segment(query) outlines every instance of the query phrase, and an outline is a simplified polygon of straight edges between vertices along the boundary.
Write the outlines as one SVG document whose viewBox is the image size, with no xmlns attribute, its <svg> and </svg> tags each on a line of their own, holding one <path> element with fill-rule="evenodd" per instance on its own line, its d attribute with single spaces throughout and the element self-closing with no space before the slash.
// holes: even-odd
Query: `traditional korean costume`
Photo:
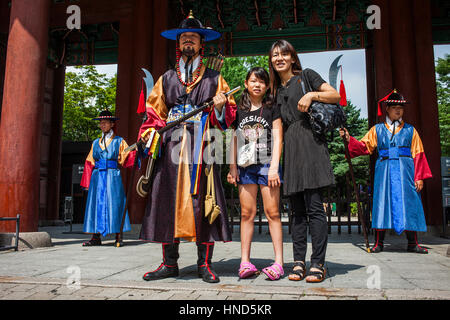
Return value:
<svg viewBox="0 0 450 320">
<path fill-rule="evenodd" d="M 350 136 L 349 149 L 351 157 L 372 154 L 377 149 L 378 156 L 375 167 L 372 219 L 372 228 L 378 230 L 394 229 L 396 233 L 400 235 L 403 231 L 414 232 L 419 231 L 423 232 L 427 231 L 425 217 L 420 195 L 415 188 L 415 181 L 427 179 L 432 177 L 421 140 L 418 133 L 413 126 L 400 120 L 394 123 L 387 117 L 385 123 L 380 123 L 372 127 L 366 135 L 359 141 Z M 402 105 L 406 102 L 402 96 L 397 97 L 392 95 L 399 95 L 395 91 L 385 102 Z M 377 242 L 382 241 L 377 233 Z M 418 237 L 414 234 L 416 242 Z M 380 236 L 384 237 L 384 233 Z"/>
</svg>

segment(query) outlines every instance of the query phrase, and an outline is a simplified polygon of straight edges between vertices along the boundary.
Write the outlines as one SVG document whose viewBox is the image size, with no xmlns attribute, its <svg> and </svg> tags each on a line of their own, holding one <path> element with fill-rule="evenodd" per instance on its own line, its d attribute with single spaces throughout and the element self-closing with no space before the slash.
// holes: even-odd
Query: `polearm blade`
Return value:
<svg viewBox="0 0 450 320">
<path fill-rule="evenodd" d="M 177 125 L 189 119 L 197 114 L 201 112 L 205 109 L 213 105 L 213 100 L 206 102 L 201 106 L 178 119 L 169 123 L 169 124 L 162 128 L 158 130 L 159 135 L 161 136 L 164 132 Z M 137 149 L 138 145 L 143 144 L 142 140 L 139 140 L 139 141 L 125 149 L 125 152 L 132 151 Z M 223 94 L 227 97 L 235 93 L 241 89 L 241 86 L 238 86 L 229 91 Z"/>
<path fill-rule="evenodd" d="M 340 66 L 341 65 L 338 65 L 340 59 L 343 55 L 341 54 L 334 60 L 330 67 L 329 72 L 329 84 L 337 90 L 337 78 Z"/>
<path fill-rule="evenodd" d="M 143 72 L 144 72 L 146 76 L 143 79 L 146 85 L 146 98 L 145 100 L 146 102 L 153 88 L 154 84 L 154 79 L 150 72 L 144 68 L 141 68 Z"/>
</svg>

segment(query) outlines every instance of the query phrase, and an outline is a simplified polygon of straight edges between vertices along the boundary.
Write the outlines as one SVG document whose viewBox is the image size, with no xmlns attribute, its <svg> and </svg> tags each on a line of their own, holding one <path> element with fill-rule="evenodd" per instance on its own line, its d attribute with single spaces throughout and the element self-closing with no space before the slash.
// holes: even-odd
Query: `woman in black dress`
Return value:
<svg viewBox="0 0 450 320">
<path fill-rule="evenodd" d="M 307 245 L 307 219 L 309 223 L 312 245 L 311 265 L 306 282 L 322 282 L 325 277 L 325 270 L 324 266 L 328 235 L 326 215 L 323 208 L 322 193 L 323 188 L 335 183 L 332 167 L 330 161 L 327 144 L 314 136 L 309 124 L 307 111 L 314 100 L 326 103 L 337 103 L 340 99 L 340 94 L 314 71 L 310 69 L 302 69 L 297 53 L 291 44 L 284 40 L 278 40 L 272 45 L 269 56 L 269 68 L 271 79 L 271 91 L 275 94 L 276 102 L 280 108 L 283 123 L 285 148 L 283 157 L 284 177 L 283 191 L 285 195 L 289 196 L 294 213 L 292 223 L 292 233 L 294 257 L 294 266 L 289 276 L 290 280 L 302 280 L 306 275 L 306 268 L 305 261 Z M 305 93 L 302 89 L 301 82 L 302 76 L 307 77 L 313 91 Z"/>
</svg>

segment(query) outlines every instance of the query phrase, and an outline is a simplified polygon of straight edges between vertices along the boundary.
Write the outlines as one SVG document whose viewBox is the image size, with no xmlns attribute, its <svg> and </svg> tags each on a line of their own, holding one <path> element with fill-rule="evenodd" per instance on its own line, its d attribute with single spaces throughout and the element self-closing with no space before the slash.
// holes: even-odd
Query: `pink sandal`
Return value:
<svg viewBox="0 0 450 320">
<path fill-rule="evenodd" d="M 275 263 L 270 266 L 263 269 L 262 268 L 262 272 L 264 272 L 270 280 L 277 280 L 281 278 L 284 274 L 284 270 L 282 266 L 280 264 L 276 263 Z"/>
<path fill-rule="evenodd" d="M 252 263 L 248 262 L 244 262 L 240 264 L 239 273 L 239 278 L 243 279 L 254 275 L 258 270 Z"/>
</svg>

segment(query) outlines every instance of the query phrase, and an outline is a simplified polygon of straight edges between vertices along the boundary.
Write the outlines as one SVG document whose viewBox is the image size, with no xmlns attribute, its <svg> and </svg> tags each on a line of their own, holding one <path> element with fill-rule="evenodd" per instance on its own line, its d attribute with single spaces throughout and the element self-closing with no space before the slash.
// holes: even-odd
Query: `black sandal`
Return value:
<svg viewBox="0 0 450 320">
<path fill-rule="evenodd" d="M 317 283 L 322 282 L 325 278 L 326 274 L 326 270 L 323 265 L 317 264 L 318 263 L 313 263 L 312 265 L 311 263 L 310 269 L 308 273 L 308 276 L 312 276 L 316 279 L 310 280 L 306 279 L 306 282 L 311 283 Z M 315 268 L 321 270 L 319 271 L 311 271 L 312 268 Z"/>
<path fill-rule="evenodd" d="M 289 275 L 288 278 L 289 280 L 296 281 L 300 281 L 304 279 L 306 274 L 306 266 L 304 262 L 302 261 L 295 261 L 292 270 Z M 302 269 L 297 268 L 297 269 L 294 268 L 299 267 Z"/>
</svg>

